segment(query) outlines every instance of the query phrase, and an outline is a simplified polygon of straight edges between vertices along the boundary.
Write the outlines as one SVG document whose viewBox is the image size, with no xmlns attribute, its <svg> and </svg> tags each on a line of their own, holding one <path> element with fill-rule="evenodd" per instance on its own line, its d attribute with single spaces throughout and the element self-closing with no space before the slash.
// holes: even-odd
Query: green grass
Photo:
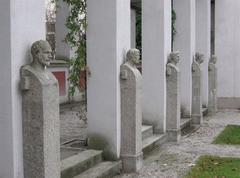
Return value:
<svg viewBox="0 0 240 178">
<path fill-rule="evenodd" d="M 224 158 L 209 156 L 201 156 L 197 162 L 196 166 L 193 167 L 184 178 L 240 178 L 240 159 L 234 158 Z"/>
<path fill-rule="evenodd" d="M 236 145 L 240 145 L 240 126 L 234 125 L 229 125 L 225 127 L 225 128 L 213 142 L 215 144 L 221 144 Z"/>
</svg>

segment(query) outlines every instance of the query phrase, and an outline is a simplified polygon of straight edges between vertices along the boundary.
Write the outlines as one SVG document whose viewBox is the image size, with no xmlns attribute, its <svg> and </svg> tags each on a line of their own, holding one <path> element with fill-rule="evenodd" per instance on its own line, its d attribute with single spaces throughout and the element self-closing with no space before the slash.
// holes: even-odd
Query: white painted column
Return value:
<svg viewBox="0 0 240 178">
<path fill-rule="evenodd" d="M 87 2 L 87 16 L 88 20 L 87 41 L 87 62 L 91 72 L 91 76 L 88 76 L 87 98 L 88 108 L 88 133 L 90 137 L 89 142 L 90 147 L 104 149 L 106 156 L 110 159 L 115 159 L 119 158 L 120 152 L 120 139 L 121 134 L 120 129 L 121 114 L 120 105 L 120 67 L 130 46 L 130 28 L 131 23 L 130 8 L 130 0 L 92 0 Z"/>
<path fill-rule="evenodd" d="M 143 122 L 149 124 L 153 124 L 154 126 L 155 132 L 163 133 L 166 129 L 166 69 L 167 57 L 171 50 L 171 0 L 147 0 L 142 2 L 142 58 L 143 80 Z"/>
<path fill-rule="evenodd" d="M 131 48 L 136 48 L 136 10 L 132 9 L 131 10 Z"/>
<path fill-rule="evenodd" d="M 204 55 L 204 61 L 202 65 L 201 64 L 202 72 L 202 98 L 203 104 L 204 106 L 208 106 L 208 63 L 210 58 L 211 50 L 211 0 L 196 0 L 196 51 Z"/>
<path fill-rule="evenodd" d="M 236 109 L 240 108 L 240 84 L 239 80 L 240 72 L 240 52 L 239 48 L 240 44 L 240 25 L 239 21 L 240 11 L 239 12 L 240 6 L 240 1 L 234 0 L 215 0 L 215 55 L 217 56 L 218 62 L 217 61 L 218 79 L 217 87 L 218 107 L 220 109 Z"/>
<path fill-rule="evenodd" d="M 30 53 L 29 53 L 31 45 L 34 41 L 41 39 L 45 39 L 45 1 L 39 1 L 25 0 L 24 3 L 22 1 L 8 0 L 0 0 L 0 57 L 1 61 L 0 70 L 1 71 L 0 78 L 0 152 L 0 178 L 23 178 L 23 154 L 22 149 L 23 145 L 22 140 L 22 102 L 21 93 L 19 89 L 20 75 L 20 67 L 30 61 Z"/>
<path fill-rule="evenodd" d="M 68 30 L 65 25 L 66 24 L 66 20 L 70 12 L 70 10 L 66 2 L 63 2 L 63 0 L 58 0 L 57 3 L 56 24 L 55 22 L 55 24 L 56 34 L 55 32 L 56 44 L 56 58 L 59 59 L 67 59 L 71 58 L 74 54 L 74 52 L 69 46 L 69 45 L 64 42 L 64 40 L 68 32 Z"/>
<path fill-rule="evenodd" d="M 176 13 L 177 18 L 176 23 L 176 28 L 177 32 L 174 41 L 174 50 L 178 51 L 180 52 L 180 56 L 181 84 L 181 107 L 182 113 L 184 117 L 191 117 L 192 85 L 192 72 L 191 68 L 193 59 L 193 57 L 195 54 L 195 22 L 196 18 L 195 16 L 196 14 L 195 9 L 196 3 L 195 5 L 195 0 L 173 0 L 173 6 Z"/>
</svg>

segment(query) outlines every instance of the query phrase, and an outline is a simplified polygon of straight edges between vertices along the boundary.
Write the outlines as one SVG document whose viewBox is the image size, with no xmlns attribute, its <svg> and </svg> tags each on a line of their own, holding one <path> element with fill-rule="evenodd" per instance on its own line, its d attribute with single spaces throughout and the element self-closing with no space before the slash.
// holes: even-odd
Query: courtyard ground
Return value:
<svg viewBox="0 0 240 178">
<path fill-rule="evenodd" d="M 144 165 L 139 173 L 125 174 L 114 177 L 116 178 L 178 178 L 182 177 L 194 166 L 196 161 L 200 156 L 205 155 L 211 155 L 225 157 L 231 157 L 240 158 L 240 146 L 222 145 L 216 145 L 212 144 L 215 137 L 224 129 L 226 125 L 240 125 L 240 111 L 229 111 L 225 110 L 225 111 L 218 112 L 216 116 L 210 117 L 205 117 L 203 125 L 195 132 L 189 135 L 182 138 L 178 144 L 174 143 L 168 143 L 164 144 L 157 150 L 147 157 L 144 161 Z"/>
<path fill-rule="evenodd" d="M 225 157 L 231 157 L 240 158 L 240 146 L 235 145 L 218 145 L 212 144 L 214 138 L 218 136 L 220 132 L 222 132 L 226 125 L 240 125 L 240 111 L 236 110 L 234 111 L 226 110 L 218 112 L 216 116 L 209 117 L 205 117 L 203 125 L 195 132 L 183 137 L 179 143 L 166 143 L 152 153 L 147 156 L 144 160 L 144 166 L 138 173 L 126 174 L 115 176 L 115 178 L 180 178 L 186 174 L 191 168 L 195 163 L 198 158 L 203 155 L 209 155 Z M 85 112 L 82 112 L 86 109 L 83 104 L 80 108 L 78 105 L 73 105 L 70 107 L 62 107 L 61 112 L 61 143 L 71 140 L 76 139 L 86 139 L 86 129 L 87 125 L 84 120 L 85 116 Z M 79 117 L 79 110 L 80 112 L 81 117 Z"/>
</svg>

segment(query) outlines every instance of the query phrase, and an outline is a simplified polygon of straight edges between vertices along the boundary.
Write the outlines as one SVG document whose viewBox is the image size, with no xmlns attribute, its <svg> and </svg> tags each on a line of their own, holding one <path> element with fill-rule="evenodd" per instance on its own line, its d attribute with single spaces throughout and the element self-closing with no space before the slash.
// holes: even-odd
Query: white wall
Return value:
<svg viewBox="0 0 240 178">
<path fill-rule="evenodd" d="M 196 51 L 201 53 L 204 54 L 204 61 L 202 65 L 201 64 L 202 72 L 202 97 L 203 105 L 207 106 L 208 104 L 208 62 L 209 64 L 211 45 L 210 47 L 211 41 L 211 0 L 196 0 Z"/>
<path fill-rule="evenodd" d="M 240 1 L 236 0 L 216 0 L 215 3 L 215 54 L 217 55 L 218 59 L 217 65 L 218 69 L 218 97 L 222 98 L 235 98 L 235 99 L 240 97 L 240 37 Z M 234 100 L 236 106 L 240 106 L 240 100 Z"/>
<path fill-rule="evenodd" d="M 120 105 L 120 66 L 123 62 L 126 53 L 130 46 L 130 34 L 131 27 L 130 4 L 130 0 L 93 0 L 88 2 L 88 13 L 87 18 L 88 18 L 87 41 L 87 62 L 91 72 L 91 76 L 88 77 L 87 97 L 88 101 L 88 133 L 90 137 L 89 144 L 93 147 L 97 146 L 96 140 L 100 139 L 107 142 L 107 145 L 101 144 L 109 154 L 110 152 L 114 158 L 119 158 L 120 154 L 120 138 L 121 134 L 120 127 L 120 120 L 121 116 Z"/>
<path fill-rule="evenodd" d="M 166 68 L 167 58 L 171 51 L 171 1 L 167 0 L 147 0 L 142 2 L 142 60 L 143 82 L 143 98 L 142 102 L 143 116 L 143 123 L 154 125 L 154 132 L 164 133 L 166 130 Z"/>
<path fill-rule="evenodd" d="M 0 56 L 1 62 L 0 69 L 1 73 L 0 78 L 0 148 L 0 178 L 23 178 L 23 166 L 22 143 L 22 121 L 21 94 L 19 88 L 20 75 L 19 72 L 22 65 L 28 62 L 30 58 L 29 51 L 32 42 L 41 39 L 45 39 L 45 2 L 41 1 L 25 0 L 26 1 L 4 0 L 0 0 Z"/>
<path fill-rule="evenodd" d="M 192 97 L 192 61 L 195 54 L 195 45 L 196 47 L 195 38 L 195 33 L 196 11 L 196 1 L 194 0 L 173 0 L 173 5 L 176 12 L 177 17 L 176 22 L 176 28 L 177 32 L 173 43 L 174 49 L 175 50 L 180 52 L 180 63 L 179 67 L 181 71 L 181 108 L 184 108 L 183 116 L 186 117 L 191 117 Z"/>
</svg>

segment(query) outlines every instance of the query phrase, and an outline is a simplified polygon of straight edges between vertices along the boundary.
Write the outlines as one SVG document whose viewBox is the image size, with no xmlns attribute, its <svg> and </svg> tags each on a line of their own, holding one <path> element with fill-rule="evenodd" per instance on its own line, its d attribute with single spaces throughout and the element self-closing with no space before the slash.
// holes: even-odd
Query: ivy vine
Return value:
<svg viewBox="0 0 240 178">
<path fill-rule="evenodd" d="M 64 2 L 70 7 L 70 11 L 68 17 L 67 17 L 65 25 L 68 30 L 68 32 L 65 37 L 64 41 L 73 49 L 74 53 L 73 57 L 72 57 L 67 61 L 69 64 L 70 68 L 69 77 L 68 79 L 70 83 L 69 92 L 69 96 L 73 96 L 77 87 L 80 91 L 80 79 L 82 76 L 83 72 L 87 70 L 86 63 L 87 65 L 86 58 L 86 31 L 87 25 L 86 14 L 86 7 L 87 5 L 86 0 L 61 0 Z M 52 3 L 58 3 L 56 2 L 60 0 L 52 0 Z"/>
<path fill-rule="evenodd" d="M 173 47 L 174 38 L 175 38 L 177 32 L 176 27 L 176 21 L 177 17 L 176 13 L 174 9 L 172 9 L 172 49 Z"/>
<path fill-rule="evenodd" d="M 87 22 L 86 18 L 87 12 L 86 14 L 87 5 L 86 0 L 61 0 L 64 2 L 70 7 L 70 12 L 65 24 L 67 29 L 68 29 L 68 32 L 64 40 L 73 50 L 74 48 L 74 56 L 68 61 L 70 66 L 70 70 L 69 77 L 68 79 L 70 83 L 69 92 L 70 96 L 73 96 L 75 92 L 75 89 L 80 87 L 79 82 L 81 77 L 81 71 L 88 71 L 86 59 L 86 34 Z M 141 45 L 142 47 L 141 40 L 141 13 L 139 13 L 138 15 L 137 13 L 136 26 L 136 45 L 139 50 L 141 50 Z M 174 9 L 172 9 L 172 45 L 177 32 L 176 29 L 176 13 Z M 54 4 L 55 2 L 60 0 L 51 0 Z"/>
</svg>

